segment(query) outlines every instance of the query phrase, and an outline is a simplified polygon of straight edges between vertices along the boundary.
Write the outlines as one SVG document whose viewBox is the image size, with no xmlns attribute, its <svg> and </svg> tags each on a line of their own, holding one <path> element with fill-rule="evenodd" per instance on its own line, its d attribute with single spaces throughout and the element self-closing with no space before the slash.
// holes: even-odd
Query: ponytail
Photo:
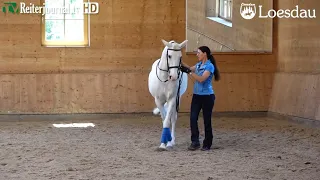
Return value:
<svg viewBox="0 0 320 180">
<path fill-rule="evenodd" d="M 212 55 L 210 55 L 212 54 L 208 55 L 208 60 L 209 58 L 214 67 L 214 75 L 215 81 L 219 81 L 221 77 L 220 78 L 220 73 L 218 68 L 216 64 L 216 61 Z"/>
</svg>

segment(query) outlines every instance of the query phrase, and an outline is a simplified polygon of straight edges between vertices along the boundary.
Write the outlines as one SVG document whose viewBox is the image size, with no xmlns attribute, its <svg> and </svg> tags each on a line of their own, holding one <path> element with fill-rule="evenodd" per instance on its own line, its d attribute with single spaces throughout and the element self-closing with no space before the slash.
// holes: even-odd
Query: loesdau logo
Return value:
<svg viewBox="0 0 320 180">
<path fill-rule="evenodd" d="M 316 13 L 315 9 L 310 9 L 304 10 L 306 9 L 300 9 L 298 5 L 296 5 L 294 9 L 284 9 L 286 10 L 280 9 L 277 11 L 273 9 L 269 10 L 267 13 L 263 12 L 263 6 L 261 5 L 259 5 L 259 18 L 273 18 L 277 17 L 280 18 L 316 18 Z M 249 19 L 253 19 L 256 14 L 256 8 L 255 4 L 248 4 L 242 3 L 240 7 L 240 13 L 243 18 L 249 20 Z"/>
<path fill-rule="evenodd" d="M 240 7 L 240 12 L 241 16 L 245 19 L 251 19 L 255 16 L 256 12 L 256 8 L 255 4 L 250 4 L 252 3 L 248 4 L 242 3 Z"/>
<path fill-rule="evenodd" d="M 28 4 L 30 5 L 26 5 L 26 3 L 22 2 L 20 3 L 20 7 L 18 7 L 16 2 L 5 2 L 3 8 L 2 6 L 2 11 L 5 13 L 9 12 L 15 14 L 35 14 L 33 13 L 45 15 L 46 14 L 95 14 L 99 13 L 99 4 L 96 2 L 85 2 L 78 4 L 73 5 L 69 4 L 66 4 L 65 6 L 51 7 L 46 7 L 44 2 L 42 6 L 38 6 L 32 3 Z"/>
</svg>

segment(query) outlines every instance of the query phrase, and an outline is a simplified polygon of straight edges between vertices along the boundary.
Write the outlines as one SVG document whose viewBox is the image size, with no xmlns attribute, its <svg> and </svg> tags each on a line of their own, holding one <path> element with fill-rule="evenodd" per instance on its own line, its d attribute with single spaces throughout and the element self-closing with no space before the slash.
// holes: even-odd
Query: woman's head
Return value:
<svg viewBox="0 0 320 180">
<path fill-rule="evenodd" d="M 209 48 L 206 46 L 202 46 L 198 48 L 197 52 L 197 56 L 199 61 L 203 61 L 209 59 L 210 59 L 211 52 Z"/>
<path fill-rule="evenodd" d="M 220 80 L 220 73 L 215 60 L 213 56 L 211 54 L 211 50 L 206 46 L 202 46 L 198 48 L 197 56 L 199 61 L 210 60 L 211 62 L 214 66 L 215 70 L 214 71 L 214 76 L 216 81 Z"/>
</svg>

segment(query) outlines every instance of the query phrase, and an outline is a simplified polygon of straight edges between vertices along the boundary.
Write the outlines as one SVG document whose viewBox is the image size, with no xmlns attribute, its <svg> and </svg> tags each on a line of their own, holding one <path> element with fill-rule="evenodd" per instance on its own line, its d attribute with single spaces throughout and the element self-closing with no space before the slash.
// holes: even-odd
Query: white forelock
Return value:
<svg viewBox="0 0 320 180">
<path fill-rule="evenodd" d="M 180 44 L 179 44 L 176 42 L 172 40 L 172 41 L 169 42 L 168 47 L 168 48 L 172 49 L 179 50 L 181 49 Z"/>
</svg>

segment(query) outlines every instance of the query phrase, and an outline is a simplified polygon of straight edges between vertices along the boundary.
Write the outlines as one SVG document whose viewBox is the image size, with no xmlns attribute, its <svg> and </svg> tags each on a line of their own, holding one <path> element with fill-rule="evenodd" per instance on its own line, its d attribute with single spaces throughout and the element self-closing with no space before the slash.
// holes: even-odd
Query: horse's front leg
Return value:
<svg viewBox="0 0 320 180">
<path fill-rule="evenodd" d="M 171 133 L 170 130 L 170 123 L 174 108 L 174 102 L 170 101 L 166 103 L 168 103 L 167 112 L 166 116 L 163 122 L 163 129 L 161 139 L 161 144 L 159 148 L 166 148 L 167 143 L 170 143 L 171 143 L 172 139 Z M 172 144 L 168 144 L 170 145 Z"/>
<path fill-rule="evenodd" d="M 155 99 L 155 103 L 160 112 L 160 114 L 163 122 L 164 118 L 165 120 L 166 115 L 166 111 L 164 105 L 165 101 L 160 99 L 161 98 L 156 97 Z"/>
<path fill-rule="evenodd" d="M 171 122 L 171 132 L 172 140 L 167 143 L 167 149 L 168 147 L 170 148 L 174 146 L 175 144 L 175 129 L 177 118 L 177 113 L 175 109 L 172 111 Z"/>
<path fill-rule="evenodd" d="M 167 115 L 166 111 L 165 113 L 164 105 L 165 101 L 164 103 L 165 100 L 160 99 L 162 98 L 156 97 L 155 100 L 156 105 L 160 112 L 161 117 L 162 119 L 162 123 L 164 122 Z M 162 139 L 161 142 L 159 149 L 161 150 L 164 149 L 165 151 L 166 147 L 166 143 L 162 143 Z M 162 133 L 163 135 L 163 132 Z"/>
</svg>

